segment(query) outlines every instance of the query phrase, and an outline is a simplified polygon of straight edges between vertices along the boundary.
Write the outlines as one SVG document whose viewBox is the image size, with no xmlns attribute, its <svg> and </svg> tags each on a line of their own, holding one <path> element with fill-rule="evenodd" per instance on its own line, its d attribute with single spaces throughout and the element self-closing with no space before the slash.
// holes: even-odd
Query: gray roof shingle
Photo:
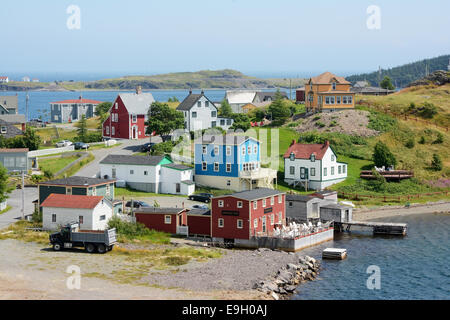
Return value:
<svg viewBox="0 0 450 320">
<path fill-rule="evenodd" d="M 193 170 L 193 168 L 185 165 L 173 163 L 169 164 L 164 165 L 164 167 L 173 168 L 171 169 L 180 170 Z"/>
<path fill-rule="evenodd" d="M 287 194 L 286 196 L 286 200 L 288 201 L 292 201 L 307 202 L 314 199 L 317 199 L 317 197 L 310 196 L 306 195 L 290 194 Z"/>
<path fill-rule="evenodd" d="M 119 95 L 128 111 L 131 114 L 136 114 L 134 115 L 142 114 L 147 115 L 150 106 L 155 100 L 151 93 L 142 93 L 138 94 L 134 93 L 123 93 Z"/>
<path fill-rule="evenodd" d="M 189 111 L 200 98 L 203 95 L 201 94 L 196 94 L 190 93 L 178 106 L 176 109 L 180 111 Z"/>
<path fill-rule="evenodd" d="M 171 208 L 151 207 L 141 207 L 136 210 L 135 209 L 135 213 L 152 214 L 177 214 L 185 210 L 184 208 Z"/>
<path fill-rule="evenodd" d="M 112 164 L 135 165 L 142 165 L 155 166 L 159 164 L 165 157 L 166 156 L 143 156 L 123 155 L 109 155 L 99 162 L 101 163 L 99 164 Z"/>
<path fill-rule="evenodd" d="M 38 183 L 41 185 L 58 185 L 79 186 L 89 186 L 105 184 L 111 183 L 117 181 L 115 180 L 103 179 L 86 177 L 76 176 L 66 178 L 62 179 L 51 180 Z"/>
<path fill-rule="evenodd" d="M 214 198 L 220 198 L 230 196 L 241 199 L 245 200 L 249 200 L 249 201 L 263 198 L 277 195 L 282 194 L 284 194 L 284 192 L 277 190 L 266 188 L 256 188 L 256 189 L 248 191 L 244 191 L 231 194 L 232 195 L 227 195 L 216 197 Z"/>
</svg>

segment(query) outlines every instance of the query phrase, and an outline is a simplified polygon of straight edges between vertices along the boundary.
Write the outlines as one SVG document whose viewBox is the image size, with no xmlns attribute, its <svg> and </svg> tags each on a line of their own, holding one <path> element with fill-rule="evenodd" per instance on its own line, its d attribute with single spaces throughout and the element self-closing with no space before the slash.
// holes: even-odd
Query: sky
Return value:
<svg viewBox="0 0 450 320">
<path fill-rule="evenodd" d="M 321 0 L 309 1 L 299 0 L 104 0 L 17 0 L 2 2 L 0 6 L 0 20 L 2 24 L 0 60 L 0 74 L 45 72 L 122 74 L 124 75 L 206 70 L 233 69 L 256 76 L 300 77 L 328 71 L 344 75 L 376 70 L 379 66 L 386 68 L 450 53 L 449 20 L 450 0 L 409 1 Z M 67 8 L 75 4 L 80 10 L 80 28 L 69 29 L 66 22 L 73 17 L 73 12 L 67 13 Z M 368 28 L 367 20 L 373 21 L 373 10 L 368 15 L 367 10 L 372 4 L 380 8 L 380 29 Z"/>
</svg>

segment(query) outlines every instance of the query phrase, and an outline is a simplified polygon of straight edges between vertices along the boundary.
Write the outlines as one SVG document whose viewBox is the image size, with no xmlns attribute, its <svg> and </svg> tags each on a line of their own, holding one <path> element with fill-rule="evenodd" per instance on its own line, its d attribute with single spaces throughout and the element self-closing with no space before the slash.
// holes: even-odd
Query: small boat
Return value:
<svg viewBox="0 0 450 320">
<path fill-rule="evenodd" d="M 342 260 L 346 258 L 347 256 L 347 251 L 346 249 L 338 248 L 327 248 L 323 250 L 322 254 L 322 258 L 325 259 Z"/>
</svg>

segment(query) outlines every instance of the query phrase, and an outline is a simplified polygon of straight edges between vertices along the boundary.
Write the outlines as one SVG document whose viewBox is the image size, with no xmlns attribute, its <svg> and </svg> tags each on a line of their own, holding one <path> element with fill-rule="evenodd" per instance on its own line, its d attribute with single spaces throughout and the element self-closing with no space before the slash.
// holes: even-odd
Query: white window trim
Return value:
<svg viewBox="0 0 450 320">
<path fill-rule="evenodd" d="M 253 201 L 253 209 L 256 210 L 257 208 L 257 200 L 255 201 Z"/>
<path fill-rule="evenodd" d="M 224 219 L 223 218 L 219 218 L 218 221 L 218 226 L 219 228 L 223 228 L 224 226 Z"/>
<path fill-rule="evenodd" d="M 239 229 L 243 229 L 243 220 L 242 219 L 238 219 L 237 222 L 237 228 Z"/>
<path fill-rule="evenodd" d="M 227 173 L 231 172 L 231 163 L 226 163 L 226 172 L 229 172 Z"/>
<path fill-rule="evenodd" d="M 223 208 L 224 206 L 224 201 L 222 200 L 218 200 L 218 207 Z"/>
<path fill-rule="evenodd" d="M 172 224 L 172 216 L 170 215 L 165 215 L 164 218 L 164 224 Z"/>
<path fill-rule="evenodd" d="M 219 172 L 220 167 L 219 162 L 214 162 L 214 172 Z M 217 164 L 217 168 L 216 170 L 216 166 Z"/>
<path fill-rule="evenodd" d="M 264 199 L 266 198 L 262 199 L 262 207 L 265 208 L 266 206 L 266 199 Z"/>
<path fill-rule="evenodd" d="M 207 171 L 207 162 L 203 161 L 202 164 L 202 171 Z"/>
<path fill-rule="evenodd" d="M 243 202 L 241 201 L 237 201 L 237 208 L 243 208 Z"/>
<path fill-rule="evenodd" d="M 207 146 L 206 145 L 202 145 L 202 154 L 206 155 L 207 153 Z"/>
<path fill-rule="evenodd" d="M 226 148 L 226 154 L 227 156 L 231 156 L 231 148 L 232 147 L 228 146 Z"/>
</svg>

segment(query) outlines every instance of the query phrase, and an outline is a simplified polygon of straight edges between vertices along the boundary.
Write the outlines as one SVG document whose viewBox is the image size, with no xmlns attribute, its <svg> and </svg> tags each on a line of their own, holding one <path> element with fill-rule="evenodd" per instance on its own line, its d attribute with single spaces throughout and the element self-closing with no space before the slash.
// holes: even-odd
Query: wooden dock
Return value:
<svg viewBox="0 0 450 320">
<path fill-rule="evenodd" d="M 344 225 L 346 226 L 345 230 L 350 231 L 351 227 L 354 226 L 372 228 L 374 234 L 397 235 L 405 236 L 407 233 L 407 223 L 399 223 L 381 222 L 351 221 L 353 222 L 337 223 L 335 221 L 335 227 L 338 223 L 339 226 L 334 229 L 342 231 L 344 230 Z"/>
<path fill-rule="evenodd" d="M 415 176 L 413 171 L 401 170 L 396 170 L 394 171 L 383 171 L 377 172 L 382 176 L 388 181 L 399 181 L 405 179 L 409 179 Z M 369 180 L 372 179 L 376 179 L 376 177 L 373 173 L 372 171 L 361 171 L 360 176 L 360 178 Z"/>
</svg>

